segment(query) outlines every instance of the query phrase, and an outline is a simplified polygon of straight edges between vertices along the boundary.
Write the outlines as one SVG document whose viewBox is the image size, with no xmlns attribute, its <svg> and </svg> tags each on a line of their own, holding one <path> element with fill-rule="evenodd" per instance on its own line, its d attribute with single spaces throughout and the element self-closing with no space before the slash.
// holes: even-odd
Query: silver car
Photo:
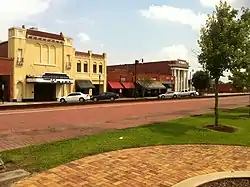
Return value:
<svg viewBox="0 0 250 187">
<path fill-rule="evenodd" d="M 179 96 L 179 92 L 169 91 L 163 94 L 161 94 L 157 97 L 161 99 L 178 98 Z"/>
</svg>

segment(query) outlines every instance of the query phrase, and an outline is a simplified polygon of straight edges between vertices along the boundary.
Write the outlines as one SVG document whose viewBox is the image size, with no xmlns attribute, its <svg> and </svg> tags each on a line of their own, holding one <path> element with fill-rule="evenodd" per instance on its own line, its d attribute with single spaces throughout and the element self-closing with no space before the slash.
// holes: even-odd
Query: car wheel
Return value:
<svg viewBox="0 0 250 187">
<path fill-rule="evenodd" d="M 80 102 L 84 102 L 86 100 L 84 98 L 80 98 L 79 100 Z"/>
<path fill-rule="evenodd" d="M 196 96 L 192 93 L 192 94 L 189 95 L 192 97 Z"/>
<path fill-rule="evenodd" d="M 161 96 L 161 99 L 165 99 L 165 96 Z"/>
<path fill-rule="evenodd" d="M 99 100 L 96 98 L 94 98 L 93 101 L 97 102 Z"/>
<path fill-rule="evenodd" d="M 61 104 L 62 103 L 66 103 L 66 100 L 62 98 L 63 99 L 60 99 Z"/>
<path fill-rule="evenodd" d="M 177 95 L 173 95 L 173 98 L 176 99 L 177 97 Z"/>
<path fill-rule="evenodd" d="M 110 100 L 113 101 L 116 99 L 113 97 L 111 97 Z"/>
</svg>

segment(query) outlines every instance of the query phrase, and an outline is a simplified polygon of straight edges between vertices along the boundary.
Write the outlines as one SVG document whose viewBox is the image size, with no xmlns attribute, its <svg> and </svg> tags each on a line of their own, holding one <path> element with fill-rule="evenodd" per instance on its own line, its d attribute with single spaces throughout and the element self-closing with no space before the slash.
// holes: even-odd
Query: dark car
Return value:
<svg viewBox="0 0 250 187">
<path fill-rule="evenodd" d="M 115 93 L 109 92 L 104 92 L 98 95 L 91 96 L 91 100 L 95 101 L 104 100 L 109 100 L 114 101 L 114 100 L 119 98 L 119 95 Z"/>
</svg>

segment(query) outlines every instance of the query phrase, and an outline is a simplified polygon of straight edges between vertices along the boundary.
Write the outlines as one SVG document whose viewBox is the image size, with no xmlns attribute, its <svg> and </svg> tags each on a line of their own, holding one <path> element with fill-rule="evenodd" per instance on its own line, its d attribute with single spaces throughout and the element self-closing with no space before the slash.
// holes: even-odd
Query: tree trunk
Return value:
<svg viewBox="0 0 250 187">
<path fill-rule="evenodd" d="M 248 90 L 249 97 L 248 108 L 248 114 L 250 118 L 250 87 Z"/>
<path fill-rule="evenodd" d="M 214 125 L 218 126 L 219 125 L 218 121 L 219 117 L 219 113 L 218 109 L 219 97 L 218 99 L 219 92 L 218 88 L 219 78 L 216 78 L 215 81 L 215 99 L 214 114 L 215 118 L 214 119 Z"/>
</svg>

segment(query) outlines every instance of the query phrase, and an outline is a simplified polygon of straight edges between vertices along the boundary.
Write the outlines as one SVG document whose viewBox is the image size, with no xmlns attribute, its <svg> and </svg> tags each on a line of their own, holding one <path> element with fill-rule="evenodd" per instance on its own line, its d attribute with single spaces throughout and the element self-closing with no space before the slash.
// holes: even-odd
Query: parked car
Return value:
<svg viewBox="0 0 250 187">
<path fill-rule="evenodd" d="M 119 98 L 119 95 L 115 93 L 111 92 L 104 92 L 98 95 L 91 96 L 91 97 L 90 99 L 94 101 L 105 100 L 109 100 L 114 101 L 114 100 Z"/>
<path fill-rule="evenodd" d="M 84 102 L 88 100 L 90 100 L 90 96 L 88 94 L 84 94 L 80 92 L 74 92 L 72 93 L 71 93 L 66 96 L 64 96 L 58 99 L 59 102 L 63 103 L 78 102 Z"/>
<path fill-rule="evenodd" d="M 169 91 L 163 94 L 161 94 L 157 97 L 161 99 L 174 98 L 178 98 L 180 93 L 179 92 Z"/>
<path fill-rule="evenodd" d="M 179 94 L 180 97 L 194 97 L 199 95 L 199 93 L 194 90 L 182 90 Z"/>
</svg>

